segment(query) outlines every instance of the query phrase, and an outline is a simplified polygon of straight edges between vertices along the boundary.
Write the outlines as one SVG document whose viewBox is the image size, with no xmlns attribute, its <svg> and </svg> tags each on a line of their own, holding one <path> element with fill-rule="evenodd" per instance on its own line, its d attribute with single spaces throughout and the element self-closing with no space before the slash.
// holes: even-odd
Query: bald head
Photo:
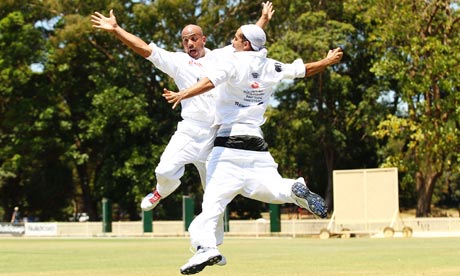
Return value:
<svg viewBox="0 0 460 276">
<path fill-rule="evenodd" d="M 181 35 L 182 37 L 182 44 L 185 52 L 195 59 L 202 58 L 205 54 L 205 50 L 204 46 L 206 41 L 206 37 L 203 34 L 201 27 L 197 25 L 190 24 L 183 28 Z"/>
<path fill-rule="evenodd" d="M 203 36 L 203 33 L 201 27 L 197 25 L 192 24 L 188 24 L 190 25 L 185 26 L 182 31 L 182 38 L 193 35 L 194 34 L 201 36 Z"/>
</svg>

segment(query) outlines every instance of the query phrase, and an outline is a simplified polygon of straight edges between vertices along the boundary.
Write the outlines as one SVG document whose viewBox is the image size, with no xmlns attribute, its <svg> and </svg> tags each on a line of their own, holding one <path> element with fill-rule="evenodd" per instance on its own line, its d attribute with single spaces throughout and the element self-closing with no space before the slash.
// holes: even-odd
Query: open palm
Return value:
<svg viewBox="0 0 460 276">
<path fill-rule="evenodd" d="M 117 25 L 116 19 L 114 15 L 113 10 L 110 10 L 110 14 L 109 17 L 105 17 L 105 16 L 98 12 L 96 12 L 92 15 L 91 16 L 91 22 L 93 23 L 93 27 L 96 28 L 111 31 L 115 29 Z"/>
</svg>

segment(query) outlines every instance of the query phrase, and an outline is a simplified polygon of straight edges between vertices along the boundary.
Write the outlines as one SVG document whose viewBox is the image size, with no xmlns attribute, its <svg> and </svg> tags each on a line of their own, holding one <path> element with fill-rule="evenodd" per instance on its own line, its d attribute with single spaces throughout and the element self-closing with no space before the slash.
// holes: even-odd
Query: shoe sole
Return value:
<svg viewBox="0 0 460 276">
<path fill-rule="evenodd" d="M 316 194 L 310 191 L 305 184 L 298 182 L 297 182 L 293 184 L 292 188 L 292 192 L 298 197 L 306 200 L 308 205 L 308 209 L 315 215 L 321 218 L 323 218 L 327 217 L 327 206 L 323 198 Z"/>
<path fill-rule="evenodd" d="M 200 264 L 194 265 L 185 269 L 180 271 L 182 275 L 189 275 L 198 273 L 202 271 L 206 266 L 210 266 L 214 265 L 218 263 L 222 260 L 222 255 L 217 255 L 219 256 L 214 256 L 210 258 L 206 261 Z"/>
<path fill-rule="evenodd" d="M 157 206 L 155 205 L 154 207 L 154 205 L 147 207 L 142 207 L 142 204 L 141 207 L 142 211 L 148 211 L 152 210 Z"/>
<path fill-rule="evenodd" d="M 154 205 L 147 207 L 142 207 L 141 205 L 141 210 L 144 211 L 148 211 L 153 210 L 156 206 L 157 205 L 153 206 Z"/>
<path fill-rule="evenodd" d="M 217 263 L 214 265 L 221 266 L 225 266 L 227 263 L 226 259 L 222 254 L 222 256 L 221 260 Z"/>
</svg>

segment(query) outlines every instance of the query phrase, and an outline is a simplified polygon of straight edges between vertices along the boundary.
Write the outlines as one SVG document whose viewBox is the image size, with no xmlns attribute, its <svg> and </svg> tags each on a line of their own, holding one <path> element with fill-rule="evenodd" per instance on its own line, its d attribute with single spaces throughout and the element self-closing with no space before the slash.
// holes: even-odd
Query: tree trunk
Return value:
<svg viewBox="0 0 460 276">
<path fill-rule="evenodd" d="M 334 209 L 333 202 L 333 182 L 332 171 L 329 171 L 329 168 L 327 173 L 328 175 L 328 180 L 326 192 L 325 198 L 328 208 L 328 212 L 329 212 Z"/>
<path fill-rule="evenodd" d="M 327 172 L 327 185 L 326 189 L 325 198 L 328 208 L 328 212 L 329 211 L 333 210 L 333 180 L 334 154 L 333 150 L 329 150 L 325 147 L 325 160 Z"/>
<path fill-rule="evenodd" d="M 426 217 L 431 215 L 431 207 L 432 197 L 437 179 L 440 177 L 440 173 L 437 172 L 429 174 L 426 177 L 420 170 L 416 174 L 416 178 L 417 200 L 416 217 Z"/>
<path fill-rule="evenodd" d="M 97 219 L 97 215 L 96 204 L 92 199 L 90 186 L 89 183 L 89 179 L 88 175 L 86 171 L 86 166 L 84 165 L 77 165 L 77 171 L 81 188 L 82 192 L 83 205 L 83 209 L 88 215 L 91 221 L 93 221 Z"/>
</svg>

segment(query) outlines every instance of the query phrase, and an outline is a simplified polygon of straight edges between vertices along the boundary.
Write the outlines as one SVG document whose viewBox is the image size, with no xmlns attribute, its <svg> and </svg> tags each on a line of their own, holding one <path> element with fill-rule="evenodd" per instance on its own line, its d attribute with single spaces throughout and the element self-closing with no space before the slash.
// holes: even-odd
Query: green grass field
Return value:
<svg viewBox="0 0 460 276">
<path fill-rule="evenodd" d="M 362 238 L 321 240 L 313 238 L 231 238 L 226 239 L 220 250 L 226 256 L 228 264 L 222 267 L 214 266 L 205 268 L 199 275 L 238 276 L 349 276 L 370 275 L 407 276 L 411 275 L 456 276 L 460 275 L 460 238 L 396 238 L 378 239 Z M 31 238 L 0 238 L 0 275 L 17 276 L 43 275 L 50 276 L 115 276 L 119 275 L 130 276 L 158 276 L 181 275 L 178 268 L 185 263 L 192 254 L 189 250 L 189 242 L 187 238 L 134 238 L 128 239 L 110 238 L 77 239 Z"/>
</svg>

